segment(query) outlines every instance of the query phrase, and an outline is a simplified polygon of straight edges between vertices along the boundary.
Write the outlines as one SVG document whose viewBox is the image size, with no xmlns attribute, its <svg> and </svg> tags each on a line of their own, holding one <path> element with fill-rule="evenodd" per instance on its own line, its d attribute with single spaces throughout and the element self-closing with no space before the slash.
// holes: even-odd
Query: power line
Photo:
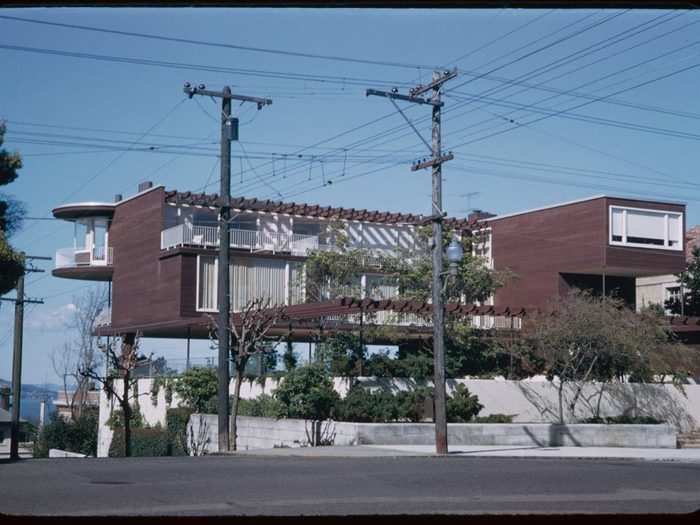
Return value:
<svg viewBox="0 0 700 525">
<path fill-rule="evenodd" d="M 379 66 L 413 69 L 421 68 L 426 69 L 441 69 L 440 65 L 429 65 L 388 61 L 384 61 L 327 55 L 260 47 L 246 46 L 235 44 L 190 39 L 153 34 L 119 30 L 82 25 L 54 22 L 7 15 L 0 15 L 0 19 L 72 29 L 86 31 L 103 33 L 140 38 L 194 45 L 213 47 L 286 56 L 293 56 L 301 58 L 306 58 L 365 64 Z"/>
</svg>

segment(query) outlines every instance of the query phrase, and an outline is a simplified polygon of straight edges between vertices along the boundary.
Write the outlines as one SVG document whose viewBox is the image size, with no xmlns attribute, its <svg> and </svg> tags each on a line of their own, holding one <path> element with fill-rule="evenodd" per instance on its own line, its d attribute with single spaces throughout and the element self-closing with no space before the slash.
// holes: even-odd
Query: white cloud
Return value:
<svg viewBox="0 0 700 525">
<path fill-rule="evenodd" d="M 39 307 L 27 314 L 25 321 L 25 326 L 29 329 L 38 330 L 43 332 L 48 331 L 60 331 L 65 330 L 66 324 L 77 308 L 75 304 L 68 303 L 53 309 L 43 309 Z"/>
</svg>

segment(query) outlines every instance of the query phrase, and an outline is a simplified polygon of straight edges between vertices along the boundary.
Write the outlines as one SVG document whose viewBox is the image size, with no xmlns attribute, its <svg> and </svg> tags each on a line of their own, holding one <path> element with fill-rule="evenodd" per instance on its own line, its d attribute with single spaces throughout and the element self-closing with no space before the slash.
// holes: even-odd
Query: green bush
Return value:
<svg viewBox="0 0 700 525">
<path fill-rule="evenodd" d="M 593 417 L 582 420 L 581 423 L 594 424 L 664 424 L 666 421 L 659 420 L 651 416 L 638 416 L 618 415 L 620 416 L 598 417 Z"/>
<path fill-rule="evenodd" d="M 210 368 L 193 367 L 175 380 L 174 389 L 183 401 L 186 406 L 199 413 L 211 413 L 212 406 L 216 406 L 216 398 L 218 390 L 218 381 L 216 371 Z"/>
<path fill-rule="evenodd" d="M 282 411 L 280 415 L 284 417 L 317 420 L 322 420 L 330 417 L 339 398 L 333 387 L 332 381 L 324 368 L 315 364 L 296 368 L 288 373 L 274 392 L 274 398 L 281 403 Z"/>
<path fill-rule="evenodd" d="M 349 390 L 344 399 L 338 401 L 336 407 L 335 418 L 342 421 L 361 422 L 386 422 L 397 421 L 399 418 L 399 407 L 396 396 L 384 391 L 377 391 L 373 392 L 356 383 Z"/>
<path fill-rule="evenodd" d="M 69 421 L 63 418 L 56 412 L 52 413 L 48 422 L 39 433 L 34 445 L 34 457 L 48 457 L 49 449 L 58 449 L 87 455 L 95 457 L 97 452 L 98 414 L 97 409 L 85 409 L 80 417 L 75 421 Z"/>
<path fill-rule="evenodd" d="M 434 392 L 432 387 L 422 387 L 420 386 L 412 390 L 399 392 L 396 396 L 396 400 L 398 408 L 400 420 L 406 420 L 410 422 L 422 422 L 427 416 L 426 412 L 431 410 L 430 406 L 434 397 Z"/>
<path fill-rule="evenodd" d="M 491 414 L 487 416 L 477 417 L 473 418 L 473 422 L 478 423 L 512 423 L 513 421 L 514 415 L 500 414 Z"/>
<path fill-rule="evenodd" d="M 261 394 L 255 399 L 250 400 L 244 399 L 239 399 L 238 415 L 243 416 L 278 418 L 282 417 L 285 412 L 285 407 L 282 403 L 272 396 L 267 394 Z"/>
<path fill-rule="evenodd" d="M 447 398 L 446 406 L 447 418 L 447 422 L 456 422 L 463 423 L 468 422 L 474 418 L 484 406 L 479 403 L 478 396 L 470 394 L 469 390 L 462 384 L 458 384 L 452 395 Z"/>
<path fill-rule="evenodd" d="M 148 428 L 137 428 L 132 430 L 131 434 L 131 457 L 146 457 L 165 456 L 169 455 L 170 449 L 169 435 L 167 430 L 162 428 L 159 426 Z M 114 433 L 109 450 L 109 457 L 123 457 L 124 453 L 123 431 L 118 431 Z"/>
<path fill-rule="evenodd" d="M 166 428 L 168 433 L 169 449 L 169 455 L 176 456 L 185 456 L 189 455 L 187 426 L 190 416 L 193 412 L 191 408 L 185 407 L 167 409 L 166 417 Z"/>
</svg>

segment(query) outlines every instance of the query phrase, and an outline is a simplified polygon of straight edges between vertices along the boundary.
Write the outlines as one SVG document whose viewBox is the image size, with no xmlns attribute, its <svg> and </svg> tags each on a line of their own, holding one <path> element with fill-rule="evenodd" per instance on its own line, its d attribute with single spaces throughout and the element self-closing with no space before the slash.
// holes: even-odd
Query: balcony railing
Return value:
<svg viewBox="0 0 700 525">
<path fill-rule="evenodd" d="M 305 255 L 310 251 L 318 248 L 318 236 L 289 233 L 272 233 L 255 230 L 246 230 L 234 229 L 229 232 L 229 247 L 248 250 L 252 252 L 258 251 L 285 252 L 295 255 Z M 161 232 L 161 249 L 168 249 L 183 246 L 218 247 L 219 243 L 219 231 L 217 227 L 196 225 L 188 226 L 183 224 L 169 228 Z"/>
<path fill-rule="evenodd" d="M 91 249 L 79 248 L 64 248 L 57 250 L 55 258 L 55 268 L 87 267 L 92 266 L 111 266 L 113 263 L 113 247 L 97 246 Z"/>
</svg>

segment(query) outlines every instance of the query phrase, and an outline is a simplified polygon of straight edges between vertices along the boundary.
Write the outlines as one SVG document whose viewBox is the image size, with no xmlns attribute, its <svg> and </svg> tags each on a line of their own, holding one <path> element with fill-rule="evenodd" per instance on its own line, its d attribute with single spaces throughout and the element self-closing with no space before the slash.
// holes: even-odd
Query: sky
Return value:
<svg viewBox="0 0 700 525">
<path fill-rule="evenodd" d="M 411 162 L 428 156 L 427 148 L 388 99 L 364 95 L 367 88 L 406 90 L 429 79 L 434 69 L 458 68 L 458 76 L 444 85 L 443 149 L 454 153 L 456 159 L 444 165 L 444 207 L 450 216 L 464 216 L 470 208 L 507 213 L 600 194 L 686 202 L 688 226 L 700 223 L 700 188 L 697 183 L 700 64 L 699 16 L 697 12 L 598 10 L 160 9 L 41 9 L 0 9 L 0 118 L 8 122 L 4 148 L 21 151 L 24 166 L 17 181 L 1 190 L 24 202 L 30 218 L 11 240 L 14 246 L 31 254 L 53 256 L 59 248 L 72 246 L 72 224 L 50 219 L 52 208 L 67 202 L 112 201 L 115 194 L 133 195 L 140 181 L 149 180 L 172 189 L 216 192 L 219 105 L 206 97 L 187 98 L 181 88 L 186 81 L 218 90 L 229 84 L 235 93 L 271 98 L 273 103 L 259 111 L 251 104 L 233 105 L 240 120 L 240 141 L 232 145 L 232 194 L 348 207 L 420 213 L 430 212 L 430 178 L 428 172 L 411 172 Z M 26 294 L 46 301 L 27 308 L 24 342 L 24 383 L 58 382 L 51 365 L 50 353 L 74 336 L 64 327 L 78 296 L 97 284 L 51 277 L 52 261 L 39 263 L 48 272 L 27 277 Z M 5 301 L 0 308 L 0 379 L 11 376 L 12 310 Z M 141 351 L 183 360 L 184 341 L 143 340 Z M 430 108 L 401 102 L 400 109 L 429 142 Z M 145 38 L 1 18 L 12 17 L 171 37 L 180 41 Z M 213 355 L 205 342 L 193 345 L 193 357 Z"/>
</svg>

